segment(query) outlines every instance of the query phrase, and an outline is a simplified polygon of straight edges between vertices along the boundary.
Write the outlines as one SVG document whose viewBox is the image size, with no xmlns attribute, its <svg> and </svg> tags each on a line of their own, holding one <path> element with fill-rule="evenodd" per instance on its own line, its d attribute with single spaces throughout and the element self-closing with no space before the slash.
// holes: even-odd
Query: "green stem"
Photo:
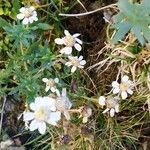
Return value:
<svg viewBox="0 0 150 150">
<path fill-rule="evenodd" d="M 20 48 L 22 56 L 24 56 L 23 46 L 21 42 L 20 43 Z M 26 62 L 24 62 L 24 67 L 26 72 L 28 70 Z"/>
</svg>

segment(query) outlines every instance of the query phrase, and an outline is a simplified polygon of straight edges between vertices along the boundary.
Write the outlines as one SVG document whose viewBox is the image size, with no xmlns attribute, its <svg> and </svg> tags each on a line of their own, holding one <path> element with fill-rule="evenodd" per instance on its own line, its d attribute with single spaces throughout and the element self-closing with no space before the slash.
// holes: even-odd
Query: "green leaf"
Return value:
<svg viewBox="0 0 150 150">
<path fill-rule="evenodd" d="M 147 12 L 150 12 L 150 1 L 149 0 L 145 0 L 143 1 L 143 5 L 146 9 L 147 7 Z"/>
<path fill-rule="evenodd" d="M 131 26 L 129 25 L 131 24 L 121 23 L 120 22 L 120 27 L 114 36 L 112 40 L 113 44 L 116 44 L 119 40 L 123 39 L 125 35 L 129 30 Z"/>
<path fill-rule="evenodd" d="M 150 12 L 150 5 L 149 0 L 144 0 L 144 2 L 140 4 L 141 3 L 132 3 L 128 1 L 130 0 L 119 0 L 118 5 L 120 11 L 115 17 L 114 23 L 114 27 L 115 27 L 117 31 L 114 37 L 113 38 L 113 43 L 117 43 L 117 41 L 121 40 L 129 30 L 132 30 L 136 37 L 142 46 L 145 42 L 145 40 L 148 40 L 150 43 L 150 31 L 148 27 L 150 23 L 150 16 L 149 18 Z M 127 25 L 131 24 L 130 25 L 130 26 Z"/>
<path fill-rule="evenodd" d="M 19 10 L 20 6 L 20 0 L 13 0 L 12 5 L 13 3 L 13 6 L 10 17 L 13 17 L 11 18 L 16 19 L 16 16 Z"/>
<path fill-rule="evenodd" d="M 146 38 L 149 43 L 150 41 L 150 29 L 144 28 L 143 29 L 144 37 Z"/>
<path fill-rule="evenodd" d="M 53 29 L 53 26 L 48 25 L 50 24 L 44 23 L 40 23 L 36 26 L 40 29 L 45 30 L 49 30 Z"/>
<path fill-rule="evenodd" d="M 139 26 L 135 26 L 130 29 L 134 32 L 134 33 L 137 38 L 141 44 L 142 45 L 143 45 L 145 41 L 143 35 L 141 33 L 141 28 Z"/>
<path fill-rule="evenodd" d="M 126 14 L 131 15 L 130 12 L 131 11 L 133 10 L 132 3 L 131 3 L 127 0 L 119 0 L 118 5 L 119 8 L 121 12 L 125 12 Z M 129 12 L 129 10 L 130 10 L 130 11 Z"/>
<path fill-rule="evenodd" d="M 0 28 L 6 29 L 4 28 L 6 27 L 12 27 L 7 21 L 0 17 Z"/>
<path fill-rule="evenodd" d="M 3 8 L 0 7 L 0 15 L 3 15 L 4 13 Z"/>
<path fill-rule="evenodd" d="M 124 18 L 124 17 L 123 13 L 118 13 L 114 18 L 115 22 L 121 22 Z"/>
</svg>

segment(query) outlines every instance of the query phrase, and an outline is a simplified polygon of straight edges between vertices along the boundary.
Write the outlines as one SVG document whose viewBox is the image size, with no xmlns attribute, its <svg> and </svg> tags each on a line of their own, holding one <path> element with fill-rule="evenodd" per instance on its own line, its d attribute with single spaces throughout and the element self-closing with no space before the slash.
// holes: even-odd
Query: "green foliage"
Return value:
<svg viewBox="0 0 150 150">
<path fill-rule="evenodd" d="M 139 135 L 137 135 L 139 131 L 148 119 L 147 106 L 145 107 L 146 96 L 148 95 L 148 91 L 146 87 L 147 81 L 147 75 L 150 71 L 148 62 L 146 65 L 138 63 L 138 57 L 128 58 L 122 54 L 128 54 L 121 49 L 126 50 L 124 45 L 116 49 L 113 62 L 118 62 L 117 64 L 121 74 L 125 74 L 130 71 L 127 66 L 132 70 L 133 80 L 140 79 L 137 81 L 142 82 L 143 86 L 139 82 L 136 88 L 138 92 L 135 91 L 131 97 L 125 101 L 120 101 L 120 112 L 113 118 L 108 117 L 107 114 L 102 113 L 105 108 L 101 108 L 98 104 L 98 96 L 106 94 L 102 91 L 108 92 L 111 85 L 104 85 L 116 78 L 112 76 L 112 72 L 116 72 L 114 68 L 116 69 L 115 64 L 108 73 L 104 74 L 101 72 L 105 65 L 103 67 L 100 72 L 101 73 L 100 82 L 102 86 L 98 87 L 95 79 L 96 73 L 91 71 L 90 75 L 84 70 L 78 71 L 72 74 L 69 68 L 63 64 L 67 61 L 66 56 L 60 55 L 59 51 L 62 47 L 55 47 L 54 39 L 62 35 L 63 29 L 64 18 L 59 18 L 58 12 L 67 12 L 79 2 L 77 1 L 71 1 L 70 5 L 62 0 L 49 0 L 39 1 L 42 3 L 37 7 L 38 21 L 28 25 L 23 25 L 21 21 L 17 21 L 16 16 L 20 7 L 26 5 L 35 4 L 35 0 L 10 0 L 12 1 L 2 0 L 0 3 L 0 83 L 0 98 L 6 95 L 12 96 L 17 95 L 17 97 L 26 103 L 32 102 L 38 96 L 56 96 L 49 92 L 45 92 L 45 83 L 42 82 L 42 78 L 53 78 L 58 77 L 60 81 L 58 85 L 58 89 L 67 88 L 68 96 L 73 104 L 73 111 L 83 106 L 90 106 L 92 109 L 92 115 L 89 119 L 88 123 L 83 124 L 79 113 L 75 114 L 72 112 L 71 120 L 67 121 L 63 118 L 59 123 L 58 127 L 47 126 L 48 132 L 44 135 L 40 135 L 35 132 L 31 132 L 32 137 L 25 145 L 34 146 L 30 149 L 46 150 L 53 149 L 69 149 L 73 150 L 78 149 L 90 150 L 99 149 L 112 149 L 116 150 L 129 149 L 135 149 Z M 118 4 L 120 11 L 115 17 L 115 23 L 114 27 L 118 30 L 113 38 L 113 42 L 115 43 L 123 38 L 131 30 L 133 31 L 141 44 L 144 44 L 145 39 L 150 42 L 150 32 L 148 26 L 150 22 L 149 16 L 150 12 L 150 7 L 149 0 L 144 0 L 142 4 L 132 3 L 126 0 L 120 0 Z M 133 55 L 137 56 L 145 49 L 137 43 L 133 43 L 128 49 Z M 71 137 L 71 142 L 68 144 L 64 144 L 67 138 L 61 138 L 66 134 Z M 104 58 L 104 55 L 111 56 L 110 49 L 100 58 Z M 104 77 L 110 73 L 111 79 Z M 136 70 L 140 71 L 142 65 L 142 72 L 137 73 Z M 106 64 L 112 64 L 108 59 Z M 133 66 L 135 61 L 138 65 Z M 92 47 L 96 46 L 92 42 Z M 125 72 L 121 71 L 125 68 Z M 90 60 L 86 60 L 90 62 L 89 63 L 91 66 Z"/>
<path fill-rule="evenodd" d="M 150 12 L 150 4 L 148 0 L 144 0 L 143 3 L 139 4 L 140 3 L 132 3 L 128 1 L 130 0 L 119 0 L 118 5 L 120 11 L 115 17 L 115 22 L 114 27 L 115 27 L 117 31 L 112 40 L 112 41 L 114 44 L 118 42 L 120 40 L 124 38 L 127 33 L 131 30 L 135 35 L 138 40 L 141 44 L 142 46 L 145 42 L 145 38 L 149 43 L 150 41 L 150 30 L 149 26 L 150 22 L 150 16 L 149 18 Z"/>
<path fill-rule="evenodd" d="M 20 7 L 20 0 L 1 0 L 0 3 L 0 16 L 3 15 L 11 17 L 11 18 L 16 20 L 16 16 Z"/>
</svg>

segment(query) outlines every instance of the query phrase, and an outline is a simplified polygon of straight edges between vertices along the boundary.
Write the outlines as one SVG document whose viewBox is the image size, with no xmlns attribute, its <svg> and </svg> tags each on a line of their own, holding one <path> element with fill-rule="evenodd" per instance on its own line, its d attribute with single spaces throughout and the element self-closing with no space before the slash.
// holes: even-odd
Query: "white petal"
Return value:
<svg viewBox="0 0 150 150">
<path fill-rule="evenodd" d="M 80 55 L 78 59 L 80 62 L 83 58 L 82 54 L 81 57 Z"/>
<path fill-rule="evenodd" d="M 51 91 L 54 93 L 56 90 L 56 88 L 52 87 L 51 86 Z"/>
<path fill-rule="evenodd" d="M 29 19 L 28 18 L 24 18 L 22 22 L 25 26 L 26 25 L 29 23 Z"/>
<path fill-rule="evenodd" d="M 36 120 L 33 120 L 30 125 L 29 127 L 30 131 L 33 131 L 37 129 L 39 124 L 40 123 Z"/>
<path fill-rule="evenodd" d="M 65 65 L 67 65 L 69 67 L 73 64 L 70 62 L 66 62 Z"/>
<path fill-rule="evenodd" d="M 74 73 L 76 71 L 77 67 L 73 66 L 71 69 L 71 72 Z"/>
<path fill-rule="evenodd" d="M 43 100 L 41 106 L 45 106 L 44 107 L 49 109 L 53 111 L 56 111 L 56 105 L 55 107 L 56 102 L 55 99 L 45 96 L 44 98 L 43 96 Z"/>
<path fill-rule="evenodd" d="M 113 89 L 113 94 L 115 94 L 119 93 L 120 90 L 119 87 L 117 87 Z"/>
<path fill-rule="evenodd" d="M 62 91 L 62 96 L 65 97 L 67 96 L 67 93 L 66 88 L 63 88 Z"/>
<path fill-rule="evenodd" d="M 23 115 L 23 120 L 25 121 L 29 121 L 33 119 L 34 119 L 34 113 L 32 112 L 24 112 Z"/>
<path fill-rule="evenodd" d="M 42 81 L 46 83 L 46 82 L 50 81 L 46 78 L 43 78 Z"/>
<path fill-rule="evenodd" d="M 32 5 L 30 8 L 33 12 L 35 9 Z"/>
<path fill-rule="evenodd" d="M 24 14 L 21 13 L 17 15 L 17 19 L 21 20 L 25 17 Z"/>
<path fill-rule="evenodd" d="M 36 21 L 38 21 L 38 18 L 35 16 L 33 20 Z"/>
<path fill-rule="evenodd" d="M 77 33 L 72 36 L 75 38 L 79 36 L 81 35 L 78 33 Z"/>
<path fill-rule="evenodd" d="M 42 101 L 43 103 L 43 98 L 41 97 L 37 97 L 36 96 L 35 101 L 36 106 L 41 105 Z"/>
<path fill-rule="evenodd" d="M 48 92 L 50 88 L 50 86 L 46 86 L 45 91 Z"/>
<path fill-rule="evenodd" d="M 127 82 L 129 79 L 130 78 L 126 75 L 125 74 L 122 78 L 122 82 Z"/>
<path fill-rule="evenodd" d="M 80 43 L 78 44 L 83 44 L 83 43 L 80 39 L 76 38 L 75 37 L 76 42 Z"/>
<path fill-rule="evenodd" d="M 76 49 L 76 50 L 81 51 L 82 48 L 80 44 L 75 43 L 74 46 Z"/>
<path fill-rule="evenodd" d="M 40 134 L 45 134 L 46 130 L 46 123 L 44 122 L 40 122 L 38 126 L 38 130 Z"/>
<path fill-rule="evenodd" d="M 68 30 L 64 30 L 64 33 L 66 36 L 71 34 L 69 32 Z"/>
<path fill-rule="evenodd" d="M 34 20 L 33 17 L 29 17 L 28 19 L 30 23 L 33 23 Z"/>
<path fill-rule="evenodd" d="M 105 102 L 106 100 L 104 96 L 100 96 L 99 99 L 99 104 L 103 106 L 105 105 Z"/>
<path fill-rule="evenodd" d="M 114 117 L 115 112 L 114 108 L 111 108 L 110 111 L 110 116 L 113 117 Z"/>
<path fill-rule="evenodd" d="M 72 103 L 68 100 L 68 108 L 69 110 L 72 106 Z"/>
<path fill-rule="evenodd" d="M 61 118 L 61 112 L 51 112 L 50 115 L 49 119 L 47 121 L 48 123 L 53 125 L 57 125 L 57 123 Z"/>
<path fill-rule="evenodd" d="M 88 119 L 88 117 L 83 117 L 82 123 L 87 123 Z"/>
<path fill-rule="evenodd" d="M 25 9 L 27 8 L 23 7 L 18 10 L 22 13 L 23 13 L 27 10 Z"/>
<path fill-rule="evenodd" d="M 32 102 L 31 104 L 30 102 L 30 106 L 31 110 L 35 111 L 36 109 L 36 104 Z"/>
<path fill-rule="evenodd" d="M 34 18 L 35 17 L 37 16 L 37 12 L 35 11 L 32 12 Z"/>
<path fill-rule="evenodd" d="M 42 105 L 42 107 L 45 106 L 43 107 L 47 106 L 48 101 L 47 103 L 48 99 L 47 101 L 45 97 L 36 97 L 35 100 L 36 109 L 39 109 Z M 49 97 L 48 96 L 48 98 L 49 98 Z"/>
<path fill-rule="evenodd" d="M 54 79 L 55 83 L 58 83 L 60 81 L 58 80 L 60 79 L 56 78 Z"/>
<path fill-rule="evenodd" d="M 69 55 L 70 54 L 72 53 L 72 47 L 65 47 L 61 49 L 60 52 L 60 53 Z"/>
<path fill-rule="evenodd" d="M 127 89 L 127 91 L 131 96 L 133 93 L 134 92 L 130 89 Z"/>
<path fill-rule="evenodd" d="M 64 44 L 64 40 L 60 38 L 56 38 L 55 41 L 56 44 L 60 45 Z"/>
<path fill-rule="evenodd" d="M 58 97 L 60 96 L 60 92 L 57 88 L 56 90 L 56 93 Z"/>
<path fill-rule="evenodd" d="M 83 59 L 81 62 L 80 60 L 80 65 L 85 65 L 86 63 L 85 59 L 84 61 Z"/>
<path fill-rule="evenodd" d="M 68 111 L 64 111 L 64 115 L 67 120 L 70 120 L 70 115 Z"/>
<path fill-rule="evenodd" d="M 126 99 L 127 97 L 127 92 L 126 91 L 122 91 L 121 94 L 122 99 Z"/>
<path fill-rule="evenodd" d="M 39 101 L 43 99 L 43 97 L 39 96 L 35 98 L 35 101 Z"/>
<path fill-rule="evenodd" d="M 82 67 L 81 65 L 77 67 L 83 69 L 85 67 L 83 66 Z"/>
<path fill-rule="evenodd" d="M 111 109 L 107 108 L 101 113 L 105 113 L 109 111 Z"/>
<path fill-rule="evenodd" d="M 112 83 L 112 87 L 118 88 L 119 87 L 119 83 L 117 81 L 113 81 Z"/>
<path fill-rule="evenodd" d="M 119 111 L 119 104 L 116 104 L 115 107 L 115 112 L 118 113 Z"/>
</svg>

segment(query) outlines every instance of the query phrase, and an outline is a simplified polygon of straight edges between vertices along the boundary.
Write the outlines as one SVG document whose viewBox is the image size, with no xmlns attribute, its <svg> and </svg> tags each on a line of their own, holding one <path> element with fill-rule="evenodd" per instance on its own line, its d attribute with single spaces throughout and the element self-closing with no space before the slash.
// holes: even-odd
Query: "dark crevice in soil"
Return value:
<svg viewBox="0 0 150 150">
<path fill-rule="evenodd" d="M 84 42 L 83 55 L 87 62 L 86 67 L 93 66 L 91 65 L 95 64 L 104 59 L 104 56 L 98 57 L 97 53 L 105 46 L 104 42 L 106 41 L 106 30 L 107 24 L 103 18 L 104 17 L 103 12 L 104 11 L 99 11 L 99 12 L 92 14 L 84 16 L 78 17 L 68 17 L 66 20 L 65 26 L 66 26 L 68 30 L 72 33 L 81 33 L 81 38 Z M 117 71 L 115 64 L 114 67 L 104 73 L 100 75 L 99 75 L 101 71 L 95 72 L 97 71 L 93 69 L 89 71 L 88 72 L 89 75 L 98 89 L 101 88 L 101 90 L 110 92 L 109 91 L 110 89 L 109 86 L 113 76 L 115 81 L 115 79 Z M 112 1 L 108 0 L 99 1 L 83 0 L 85 1 L 81 1 L 84 6 L 88 11 L 93 10 L 109 4 L 115 3 L 117 1 L 113 0 Z M 77 5 L 70 13 L 81 13 L 86 11 L 79 5 Z M 92 89 L 94 94 L 95 93 L 95 89 L 92 84 L 93 83 L 87 83 L 87 88 Z M 104 66 L 105 67 L 101 69 L 103 69 L 106 67 Z"/>
</svg>

